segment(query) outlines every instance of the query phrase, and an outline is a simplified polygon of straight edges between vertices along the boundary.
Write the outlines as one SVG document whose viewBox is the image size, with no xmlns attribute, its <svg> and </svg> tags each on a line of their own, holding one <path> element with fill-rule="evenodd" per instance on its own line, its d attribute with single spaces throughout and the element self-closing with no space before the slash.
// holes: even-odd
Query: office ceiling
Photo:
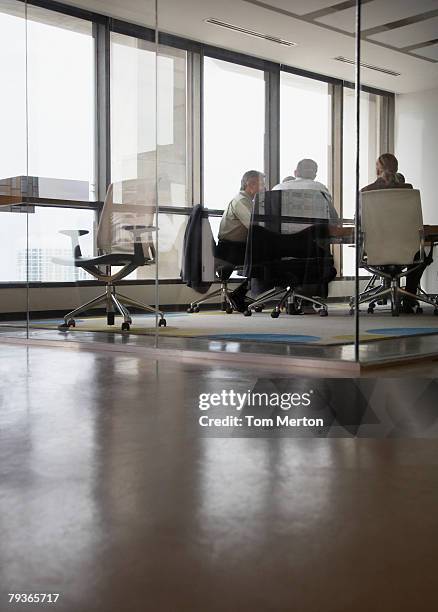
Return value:
<svg viewBox="0 0 438 612">
<path fill-rule="evenodd" d="M 158 21 L 160 30 L 278 62 L 348 80 L 354 80 L 354 66 L 336 61 L 337 56 L 354 59 L 355 47 L 355 0 L 239 0 L 158 0 Z M 362 0 L 362 63 L 401 74 L 393 76 L 368 68 L 362 70 L 363 83 L 387 90 L 402 93 L 438 87 L 438 0 Z M 155 0 L 61 0 L 67 4 L 74 4 L 84 8 L 152 27 L 155 22 Z M 288 47 L 239 32 L 205 23 L 209 17 L 243 28 L 296 43 L 295 47 Z"/>
</svg>

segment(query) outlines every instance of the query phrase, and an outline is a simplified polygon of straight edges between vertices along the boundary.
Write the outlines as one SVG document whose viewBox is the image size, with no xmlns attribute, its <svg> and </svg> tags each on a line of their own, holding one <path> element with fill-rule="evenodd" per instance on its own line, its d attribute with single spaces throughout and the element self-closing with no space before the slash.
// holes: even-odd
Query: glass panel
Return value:
<svg viewBox="0 0 438 612">
<path fill-rule="evenodd" d="M 379 116 L 379 96 L 362 91 L 360 101 L 360 185 L 365 185 L 373 181 L 375 176 L 375 165 L 378 154 L 380 125 Z M 355 121 L 355 89 L 344 87 L 343 120 L 344 124 L 343 135 L 343 215 L 344 219 L 353 219 L 355 210 L 356 179 L 355 174 L 355 153 L 356 149 L 355 132 L 351 127 Z M 342 245 L 342 276 L 355 276 L 355 245 Z M 371 273 L 361 268 L 360 275 L 366 277 Z"/>
<path fill-rule="evenodd" d="M 389 29 L 385 28 L 393 3 L 389 0 L 382 0 L 374 16 L 373 27 L 380 31 L 372 33 L 368 28 L 369 15 L 364 6 L 363 35 L 364 40 L 362 60 L 388 72 L 361 70 L 364 84 L 394 92 L 394 96 L 388 98 L 376 96 L 377 115 L 381 126 L 379 144 L 367 160 L 367 149 L 361 154 L 361 187 L 368 186 L 368 191 L 362 194 L 362 215 L 364 264 L 377 271 L 374 282 L 375 294 L 364 294 L 360 318 L 361 360 L 366 362 L 435 354 L 438 348 L 436 296 L 438 292 L 438 267 L 431 250 L 438 237 L 435 176 L 438 161 L 437 140 L 438 76 L 430 32 L 432 20 L 426 18 L 411 26 Z M 413 18 L 417 17 L 421 11 L 414 3 L 411 8 Z M 371 214 L 373 218 L 373 234 L 368 231 Z M 399 49 L 399 53 L 393 54 L 393 45 Z M 426 242 L 422 248 L 421 231 Z"/>
<path fill-rule="evenodd" d="M 153 176 L 155 171 L 156 157 L 155 92 L 155 43 L 112 32 L 111 37 L 111 180 L 115 182 L 147 176 Z"/>
<path fill-rule="evenodd" d="M 318 165 L 317 179 L 330 189 L 332 180 L 331 155 L 332 146 L 331 137 L 331 97 L 329 93 L 329 84 L 289 73 L 281 72 L 280 83 L 280 174 L 281 180 L 294 175 L 298 161 L 304 157 L 314 159 Z M 303 117 L 313 119 L 301 121 Z"/>
<path fill-rule="evenodd" d="M 24 200 L 27 188 L 26 88 L 26 38 L 25 3 L 6 0 L 0 0 L 0 77 L 2 85 L 2 94 L 0 98 L 0 132 L 1 136 L 0 157 L 0 218 L 1 230 L 0 255 L 0 335 L 27 335 L 27 276 L 26 261 L 21 259 L 26 252 L 27 236 L 27 210 Z"/>
<path fill-rule="evenodd" d="M 264 165 L 265 107 L 265 84 L 263 71 L 211 58 L 205 56 L 204 61 L 204 198 L 205 208 L 224 209 L 238 190 L 243 173 L 251 169 L 263 171 Z"/>
<path fill-rule="evenodd" d="M 297 66 L 306 76 L 283 71 L 268 62 L 261 69 L 256 57 L 265 58 L 266 52 L 255 39 L 242 38 L 239 45 L 246 57 L 226 52 L 205 53 L 200 66 L 196 51 L 188 54 L 190 82 L 187 88 L 188 108 L 186 119 L 190 136 L 187 148 L 191 151 L 193 194 L 202 186 L 203 209 L 194 208 L 190 224 L 183 224 L 187 232 L 181 259 L 185 287 L 170 284 L 164 269 L 159 265 L 160 301 L 165 309 L 184 310 L 184 300 L 189 312 L 173 314 L 169 328 L 161 329 L 160 346 L 184 346 L 208 350 L 270 352 L 293 355 L 321 356 L 354 359 L 354 319 L 349 314 L 349 300 L 354 291 L 354 281 L 341 279 L 343 229 L 336 233 L 343 222 L 338 220 L 342 213 L 342 82 L 354 82 L 354 67 L 347 63 L 327 62 L 328 51 L 333 58 L 335 48 L 354 58 L 354 39 L 314 23 L 313 29 L 323 34 L 305 55 L 296 53 Z M 316 279 L 317 289 L 305 286 L 305 297 L 286 295 L 291 284 L 297 287 L 299 279 L 291 277 L 286 264 L 275 295 L 263 296 L 263 303 L 247 317 L 238 312 L 248 301 L 259 297 L 271 280 L 255 276 L 245 283 L 248 268 L 244 265 L 248 235 L 255 223 L 250 219 L 257 199 L 265 191 L 259 176 L 244 174 L 252 169 L 266 174 L 271 188 L 294 173 L 301 160 L 315 160 L 317 168 L 314 176 L 297 176 L 296 185 L 317 190 L 316 205 L 310 194 L 292 193 L 296 216 L 307 217 L 302 210 L 303 202 L 318 208 L 327 236 L 305 234 L 312 240 L 326 240 L 322 249 L 301 250 L 302 258 L 306 260 L 308 251 L 329 260 L 330 281 Z M 299 243 L 301 237 L 292 232 L 286 236 L 267 232 L 266 241 L 276 254 L 276 243 L 285 242 L 287 248 Z M 165 68 L 158 63 L 158 107 L 168 104 L 165 82 Z M 208 26 L 206 38 L 210 33 L 216 48 L 228 48 L 225 31 Z M 165 244 L 171 231 L 177 242 L 177 229 L 160 221 L 159 235 Z M 287 38 L 280 22 L 265 27 L 272 34 Z M 159 183 L 168 174 L 159 149 L 158 164 Z M 158 143 L 171 125 L 171 117 L 158 126 Z M 331 322 L 313 315 L 327 303 Z M 324 73 L 339 80 L 310 78 L 311 72 L 318 72 L 323 64 Z M 354 115 L 345 119 L 344 127 L 354 134 Z M 201 143 L 201 160 L 196 157 L 197 137 Z M 352 241 L 352 217 L 345 241 Z M 202 100 L 201 125 L 197 127 L 195 117 L 201 115 L 201 103 L 197 96 Z M 340 277 L 333 282 L 333 267 L 337 268 Z M 265 199 L 276 201 L 277 190 Z M 180 10 L 194 10 L 183 2 Z M 292 317 L 298 310 L 306 314 L 302 317 Z M 286 251 L 281 249 L 281 259 L 287 258 Z M 193 195 L 193 205 L 200 201 Z"/>
<path fill-rule="evenodd" d="M 29 125 L 29 176 L 35 178 L 31 195 L 42 198 L 46 197 L 79 200 L 96 200 L 95 161 L 95 88 L 94 67 L 95 47 L 91 23 L 29 5 L 27 15 Z"/>
<path fill-rule="evenodd" d="M 60 231 L 75 231 L 79 228 L 89 233 L 81 238 L 81 247 L 85 255 L 92 253 L 95 239 L 95 212 L 91 210 L 45 207 L 35 207 L 35 212 L 29 215 L 29 234 L 31 238 L 28 255 L 29 277 L 29 282 L 74 282 L 84 280 L 92 280 L 93 277 L 81 268 L 74 266 L 73 254 L 69 240 Z M 21 249 L 18 255 L 22 274 L 25 274 L 26 256 L 26 249 Z"/>
<path fill-rule="evenodd" d="M 191 171 L 190 157 L 191 151 L 188 135 L 189 125 L 188 113 L 187 52 L 182 50 L 160 46 L 157 60 L 158 82 L 160 93 L 160 103 L 158 107 L 158 148 L 160 177 L 159 184 L 159 206 L 190 206 L 192 198 Z"/>
<path fill-rule="evenodd" d="M 128 283 L 123 288 L 118 284 L 133 272 L 141 280 L 141 270 L 148 267 L 154 270 L 156 218 L 156 126 L 155 99 L 156 61 L 154 31 L 147 31 L 153 42 L 115 34 L 108 38 L 106 25 L 31 6 L 28 12 L 28 48 L 29 168 L 32 175 L 29 181 L 32 208 L 29 214 L 27 244 L 20 248 L 18 273 L 27 265 L 30 285 L 29 298 L 32 336 L 65 340 L 122 342 L 133 341 L 128 333 L 143 302 L 154 305 L 154 288 Z M 153 343 L 155 336 L 155 316 L 147 324 L 147 343 Z"/>
</svg>

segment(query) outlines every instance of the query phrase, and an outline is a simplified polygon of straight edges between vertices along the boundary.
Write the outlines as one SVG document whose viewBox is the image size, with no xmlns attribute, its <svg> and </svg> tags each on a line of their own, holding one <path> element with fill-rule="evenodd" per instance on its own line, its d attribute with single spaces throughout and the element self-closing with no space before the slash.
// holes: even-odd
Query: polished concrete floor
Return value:
<svg viewBox="0 0 438 612">
<path fill-rule="evenodd" d="M 256 382 L 259 373 L 220 365 L 201 365 L 146 360 L 136 355 L 1 345 L 0 353 L 0 610 L 30 610 L 32 605 L 8 605 L 8 592 L 60 592 L 58 603 L 44 608 L 75 612 L 254 612 L 429 611 L 435 609 L 438 596 L 438 445 L 435 439 L 326 439 L 256 438 L 217 439 L 199 435 L 197 395 L 226 385 L 244 391 Z M 438 376 L 438 363 L 428 364 L 427 376 Z M 411 365 L 401 375 L 426 375 Z"/>
</svg>

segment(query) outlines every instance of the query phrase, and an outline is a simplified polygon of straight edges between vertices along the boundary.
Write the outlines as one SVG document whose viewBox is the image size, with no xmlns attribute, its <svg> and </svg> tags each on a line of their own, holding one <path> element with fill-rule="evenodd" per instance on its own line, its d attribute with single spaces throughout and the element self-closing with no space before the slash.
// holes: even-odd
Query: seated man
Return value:
<svg viewBox="0 0 438 612">
<path fill-rule="evenodd" d="M 322 183 L 315 180 L 318 172 L 318 164 L 312 159 L 305 158 L 299 161 L 294 172 L 294 176 L 288 176 L 280 183 L 273 188 L 273 190 L 290 191 L 305 191 L 309 190 L 322 193 L 326 201 L 323 214 L 321 214 L 321 202 L 315 199 L 315 207 L 312 216 L 327 218 L 331 223 L 335 224 L 339 222 L 339 216 L 333 204 L 331 195 L 327 187 Z M 300 228 L 305 228 L 306 224 L 302 224 Z M 296 225 L 298 231 L 300 226 Z M 329 257 L 329 251 L 327 248 L 327 253 Z M 308 312 L 312 312 L 311 307 Z"/>
<path fill-rule="evenodd" d="M 398 160 L 392 153 L 384 153 L 376 160 L 376 171 L 377 177 L 375 181 L 361 189 L 362 192 L 385 189 L 401 189 L 399 188 L 413 189 L 412 184 L 406 183 L 403 175 L 398 172 Z M 406 275 L 406 290 L 415 295 L 420 284 L 421 277 L 426 267 L 432 263 L 433 260 L 430 254 L 424 258 L 423 264 L 410 274 Z M 405 297 L 402 302 L 402 312 L 406 314 L 410 314 L 414 312 L 414 306 L 417 304 L 411 298 Z M 418 252 L 415 257 L 419 256 Z"/>
<path fill-rule="evenodd" d="M 322 183 L 315 180 L 318 172 L 318 165 L 313 159 L 301 159 L 298 163 L 294 173 L 294 177 L 287 177 L 280 183 L 273 188 L 273 190 L 308 190 L 319 191 L 327 196 L 328 208 L 328 217 L 333 222 L 337 222 L 339 219 L 337 212 L 333 205 L 331 195 L 327 187 Z"/>
<path fill-rule="evenodd" d="M 250 223 L 254 199 L 257 193 L 261 192 L 265 186 L 265 177 L 263 173 L 251 169 L 242 176 L 240 192 L 233 198 L 224 211 L 219 228 L 218 239 L 217 256 L 230 264 L 230 274 L 233 267 L 244 264 L 248 230 Z M 232 303 L 236 310 L 243 312 L 248 302 L 246 295 L 248 284 L 246 280 L 231 294 Z"/>
<path fill-rule="evenodd" d="M 327 187 L 322 183 L 315 180 L 318 170 L 318 165 L 313 159 L 301 159 L 298 163 L 294 173 L 294 177 L 287 177 L 279 184 L 273 188 L 274 190 L 281 189 L 279 190 L 292 189 L 311 189 L 325 192 L 329 194 Z"/>
</svg>

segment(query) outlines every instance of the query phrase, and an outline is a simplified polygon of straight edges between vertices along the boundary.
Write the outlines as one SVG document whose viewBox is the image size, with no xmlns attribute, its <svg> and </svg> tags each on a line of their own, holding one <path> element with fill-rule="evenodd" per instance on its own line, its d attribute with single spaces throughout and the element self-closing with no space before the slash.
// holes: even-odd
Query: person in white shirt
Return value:
<svg viewBox="0 0 438 612">
<path fill-rule="evenodd" d="M 310 190 L 319 192 L 323 194 L 326 201 L 324 218 L 327 217 L 331 222 L 335 224 L 339 222 L 339 216 L 333 204 L 331 195 L 327 187 L 322 183 L 315 180 L 318 170 L 318 165 L 313 159 L 303 159 L 300 160 L 294 173 L 295 178 L 291 176 L 287 177 L 280 183 L 275 186 L 272 190 Z"/>
<path fill-rule="evenodd" d="M 313 205 L 313 212 L 312 217 L 325 219 L 334 224 L 339 223 L 339 216 L 333 204 L 331 195 L 327 187 L 322 183 L 315 180 L 318 172 L 318 164 L 312 159 L 306 158 L 299 161 L 294 172 L 294 177 L 290 176 L 286 177 L 283 181 L 274 187 L 273 190 L 288 191 L 296 190 L 303 191 L 310 190 L 322 194 L 323 198 L 316 196 Z M 307 228 L 310 230 L 313 224 L 308 225 L 304 224 L 295 224 L 296 231 L 303 230 Z M 312 307 L 307 309 L 304 305 L 304 312 L 312 312 Z M 304 248 L 301 257 L 306 258 L 306 251 Z M 329 249 L 327 247 L 327 257 L 331 257 Z M 333 266 L 335 276 L 336 272 Z"/>
<path fill-rule="evenodd" d="M 330 195 L 329 191 L 324 184 L 315 180 L 318 170 L 318 165 L 313 159 L 301 159 L 299 162 L 294 172 L 295 180 L 291 177 L 288 177 L 272 189 L 275 190 L 298 189 L 310 189 L 324 192 Z"/>
</svg>

